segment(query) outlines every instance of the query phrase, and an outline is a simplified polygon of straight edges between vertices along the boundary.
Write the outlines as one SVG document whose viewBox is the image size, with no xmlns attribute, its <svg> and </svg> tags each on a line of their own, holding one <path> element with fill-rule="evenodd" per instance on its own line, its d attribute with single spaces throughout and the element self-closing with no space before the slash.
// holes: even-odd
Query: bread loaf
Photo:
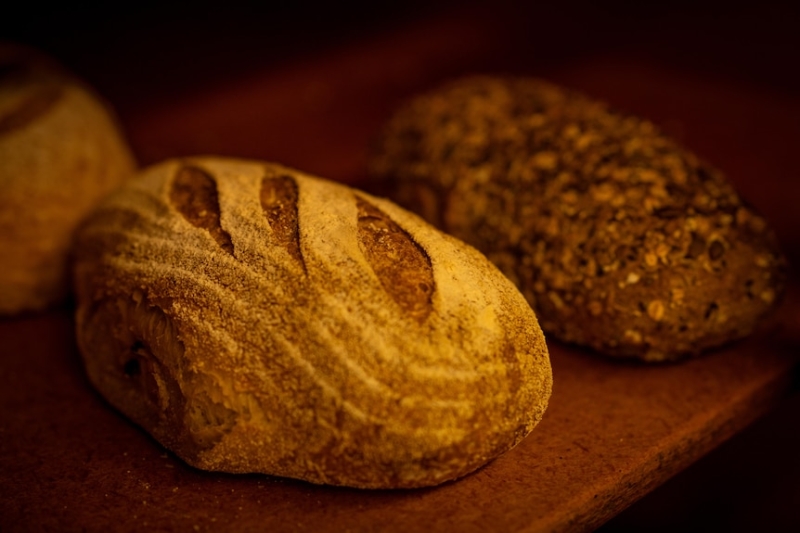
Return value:
<svg viewBox="0 0 800 533">
<path fill-rule="evenodd" d="M 79 231 L 75 252 L 78 342 L 90 379 L 107 400 L 194 467 L 225 472 L 259 472 L 329 484 L 376 488 L 429 486 L 467 474 L 517 444 L 541 419 L 551 391 L 551 373 L 546 345 L 535 316 L 517 289 L 480 253 L 385 200 L 273 164 L 208 157 L 169 161 L 148 169 L 106 200 Z"/>
<path fill-rule="evenodd" d="M 783 289 L 784 261 L 766 221 L 745 204 L 722 174 L 664 135 L 648 121 L 612 112 L 604 104 L 536 79 L 476 77 L 461 79 L 413 100 L 390 120 L 376 144 L 371 164 L 373 176 L 389 181 L 396 201 L 482 251 L 516 283 L 534 308 L 545 332 L 563 341 L 588 346 L 608 355 L 658 361 L 682 358 L 745 336 L 776 303 Z"/>
<path fill-rule="evenodd" d="M 134 160 L 108 108 L 87 88 L 45 58 L 27 49 L 10 45 L 0 45 L 0 250 L 0 314 L 12 314 L 24 311 L 37 311 L 62 301 L 68 290 L 67 257 L 73 232 L 82 216 L 101 198 L 134 171 Z"/>
</svg>

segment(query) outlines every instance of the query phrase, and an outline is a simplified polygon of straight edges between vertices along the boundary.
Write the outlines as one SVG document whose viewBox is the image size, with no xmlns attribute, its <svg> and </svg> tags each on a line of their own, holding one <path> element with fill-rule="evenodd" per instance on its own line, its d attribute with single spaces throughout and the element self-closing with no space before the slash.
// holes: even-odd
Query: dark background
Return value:
<svg viewBox="0 0 800 533">
<path fill-rule="evenodd" d="M 459 2 L 454 0 L 363 2 L 329 2 L 305 0 L 294 2 L 191 2 L 191 6 L 166 2 L 92 2 L 46 6 L 35 1 L 6 6 L 0 24 L 0 38 L 31 44 L 50 53 L 88 79 L 111 100 L 146 100 L 166 93 L 179 94 L 199 84 L 240 75 L 275 63 L 288 62 L 323 49 L 387 30 L 414 19 L 449 11 L 455 15 L 472 8 L 491 10 L 506 27 L 503 37 L 519 52 L 493 60 L 492 67 L 529 70 L 605 51 L 625 50 L 626 55 L 700 71 L 797 94 L 800 89 L 800 25 L 800 9 L 796 2 L 734 2 L 677 0 L 656 2 L 566 0 L 558 2 L 517 2 L 506 0 Z"/>
<path fill-rule="evenodd" d="M 497 1 L 469 3 L 441 0 L 437 1 L 374 2 L 370 4 L 311 1 L 263 3 L 195 2 L 191 7 L 143 2 L 99 3 L 53 6 L 28 2 L 5 8 L 0 21 L 0 39 L 31 44 L 55 57 L 86 80 L 117 108 L 123 123 L 148 106 L 180 99 L 200 87 L 209 88 L 263 69 L 288 64 L 395 29 L 421 18 L 479 12 L 493 18 L 497 39 L 503 39 L 503 56 L 477 59 L 474 68 L 526 73 L 541 71 L 588 56 L 620 54 L 640 61 L 771 94 L 798 104 L 800 94 L 800 3 L 782 2 L 739 3 L 675 1 L 670 2 L 570 1 L 545 3 Z M 602 531 L 800 531 L 800 401 L 797 394 L 777 410 L 605 525 Z M 797 249 L 786 250 L 797 265 Z M 792 137 L 800 139 L 800 124 Z M 798 179 L 796 166 L 791 178 Z"/>
</svg>

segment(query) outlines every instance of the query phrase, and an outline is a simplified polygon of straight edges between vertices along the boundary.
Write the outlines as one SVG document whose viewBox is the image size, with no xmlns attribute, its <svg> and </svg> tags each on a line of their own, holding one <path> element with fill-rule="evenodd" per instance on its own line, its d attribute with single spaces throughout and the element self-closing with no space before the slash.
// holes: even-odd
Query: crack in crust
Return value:
<svg viewBox="0 0 800 533">
<path fill-rule="evenodd" d="M 299 237 L 298 206 L 298 186 L 290 176 L 282 175 L 277 177 L 266 177 L 262 180 L 260 192 L 260 200 L 263 211 L 273 232 L 273 238 L 281 246 L 306 270 L 306 266 L 300 246 Z"/>
<path fill-rule="evenodd" d="M 206 230 L 223 250 L 232 255 L 234 254 L 234 248 L 229 234 L 220 225 L 220 209 L 216 184 L 214 180 L 208 173 L 194 166 L 184 166 L 175 174 L 170 192 L 170 201 L 189 223 L 196 227 Z"/>
<path fill-rule="evenodd" d="M 424 322 L 433 309 L 431 300 L 435 287 L 430 259 L 424 250 L 413 240 L 409 234 L 376 207 L 356 196 L 358 212 L 358 239 L 361 250 L 381 282 L 384 289 L 408 315 L 420 322 Z"/>
</svg>

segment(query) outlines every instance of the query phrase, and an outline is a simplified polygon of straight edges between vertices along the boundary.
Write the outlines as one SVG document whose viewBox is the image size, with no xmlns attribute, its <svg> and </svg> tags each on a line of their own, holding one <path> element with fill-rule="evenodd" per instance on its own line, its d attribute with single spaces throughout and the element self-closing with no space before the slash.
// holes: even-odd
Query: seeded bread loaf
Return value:
<svg viewBox="0 0 800 533">
<path fill-rule="evenodd" d="M 375 176 L 390 182 L 396 200 L 448 232 L 482 250 L 517 285 L 535 309 L 545 332 L 564 341 L 588 346 L 609 355 L 657 361 L 678 359 L 744 336 L 775 304 L 783 288 L 784 261 L 766 221 L 745 204 L 722 174 L 661 133 L 650 122 L 610 111 L 604 104 L 536 79 L 476 77 L 456 81 L 411 101 L 390 120 L 376 145 L 370 168 Z"/>
<path fill-rule="evenodd" d="M 28 49 L 10 45 L 0 45 L 0 250 L 0 315 L 40 310 L 64 300 L 68 290 L 67 257 L 73 232 L 80 220 L 94 204 L 134 171 L 133 158 L 108 108 L 88 89 L 47 59 Z"/>
<path fill-rule="evenodd" d="M 106 200 L 79 231 L 75 252 L 78 341 L 90 380 L 112 404 L 190 464 L 203 469 L 231 472 L 261 472 L 322 483 L 375 488 L 417 487 L 437 484 L 469 473 L 517 444 L 541 419 L 551 391 L 551 373 L 546 345 L 535 316 L 517 289 L 483 255 L 385 200 L 273 164 L 215 158 L 172 160 L 148 169 Z"/>
</svg>

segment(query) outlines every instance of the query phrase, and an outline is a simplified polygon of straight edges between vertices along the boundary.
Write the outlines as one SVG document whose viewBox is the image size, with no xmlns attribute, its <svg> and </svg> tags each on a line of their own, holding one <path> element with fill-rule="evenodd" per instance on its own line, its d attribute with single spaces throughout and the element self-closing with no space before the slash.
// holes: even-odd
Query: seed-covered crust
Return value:
<svg viewBox="0 0 800 533">
<path fill-rule="evenodd" d="M 765 221 L 743 202 L 723 175 L 658 131 L 650 122 L 610 111 L 604 104 L 536 79 L 475 77 L 457 81 L 412 101 L 392 118 L 377 142 L 371 164 L 373 175 L 390 181 L 397 201 L 482 251 L 516 283 L 536 311 L 544 330 L 561 340 L 588 346 L 612 356 L 632 356 L 654 361 L 680 358 L 746 335 L 777 300 L 783 288 L 784 260 Z"/>
<path fill-rule="evenodd" d="M 88 89 L 54 64 L 29 49 L 8 45 L 0 45 L 0 251 L 0 315 L 40 310 L 63 300 L 68 290 L 67 258 L 73 232 L 81 219 L 101 197 L 106 195 L 134 171 L 134 160 L 108 108 Z"/>
<path fill-rule="evenodd" d="M 215 158 L 173 160 L 151 168 L 107 199 L 80 230 L 75 251 L 78 341 L 91 381 L 109 401 L 190 464 L 205 469 L 232 472 L 260 472 L 338 485 L 388 488 L 432 485 L 467 474 L 517 444 L 540 421 L 550 395 L 552 378 L 546 345 L 535 316 L 518 290 L 483 255 L 388 201 L 273 164 Z"/>
</svg>

